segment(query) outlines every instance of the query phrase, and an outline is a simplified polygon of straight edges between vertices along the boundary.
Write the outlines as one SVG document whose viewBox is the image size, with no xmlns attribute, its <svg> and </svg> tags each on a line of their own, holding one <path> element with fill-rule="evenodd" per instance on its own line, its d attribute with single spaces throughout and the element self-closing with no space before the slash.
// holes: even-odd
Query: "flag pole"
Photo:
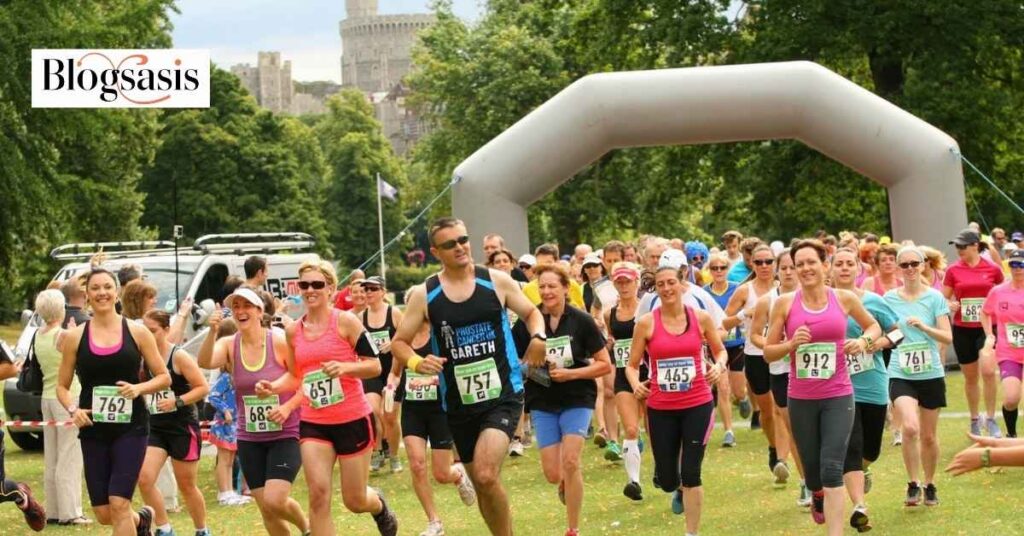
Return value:
<svg viewBox="0 0 1024 536">
<path fill-rule="evenodd" d="M 381 186 L 382 186 L 380 174 L 379 171 L 376 175 L 376 193 L 379 230 L 380 263 L 381 275 L 382 278 L 386 278 L 386 270 L 384 244 L 384 236 L 382 214 Z"/>
</svg>

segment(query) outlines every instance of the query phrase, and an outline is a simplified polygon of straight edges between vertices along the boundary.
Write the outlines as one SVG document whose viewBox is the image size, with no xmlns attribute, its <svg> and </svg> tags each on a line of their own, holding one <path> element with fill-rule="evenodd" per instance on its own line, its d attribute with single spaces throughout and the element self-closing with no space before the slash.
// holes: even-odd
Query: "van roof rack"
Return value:
<svg viewBox="0 0 1024 536">
<path fill-rule="evenodd" d="M 240 255 L 246 253 L 268 253 L 292 250 L 303 250 L 312 248 L 315 244 L 313 237 L 307 233 L 297 232 L 276 232 L 274 233 L 251 233 L 213 234 L 202 236 L 195 241 L 192 249 L 204 253 L 232 253 Z"/>
<path fill-rule="evenodd" d="M 105 254 L 108 259 L 143 256 L 173 252 L 174 242 L 157 239 L 156 241 L 134 241 L 74 243 L 62 245 L 55 248 L 50 252 L 50 257 L 55 260 L 63 261 L 74 260 L 87 260 L 101 252 Z"/>
</svg>

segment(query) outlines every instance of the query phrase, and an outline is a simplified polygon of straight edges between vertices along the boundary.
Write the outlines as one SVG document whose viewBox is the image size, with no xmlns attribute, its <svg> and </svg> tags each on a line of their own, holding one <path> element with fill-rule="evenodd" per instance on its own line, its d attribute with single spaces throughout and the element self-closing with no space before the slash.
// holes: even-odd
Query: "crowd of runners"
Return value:
<svg viewBox="0 0 1024 536">
<path fill-rule="evenodd" d="M 421 536 L 444 535 L 443 516 L 433 498 L 435 485 L 451 486 L 466 505 L 476 504 L 491 534 L 512 535 L 511 500 L 502 483 L 502 461 L 536 445 L 542 473 L 564 507 L 565 535 L 578 536 L 585 494 L 582 456 L 591 436 L 609 461 L 623 463 L 624 500 L 647 501 L 641 453 L 651 449 L 653 487 L 667 493 L 667 507 L 685 517 L 687 535 L 698 535 L 703 509 L 703 458 L 716 421 L 724 427 L 723 448 L 737 445 L 733 422 L 746 418 L 763 432 L 768 477 L 781 486 L 798 474 L 797 501 L 828 534 L 841 534 L 847 524 L 861 532 L 872 529 L 867 498 L 886 434 L 900 448 L 907 477 L 905 507 L 938 506 L 939 412 L 947 403 L 944 354 L 950 346 L 963 373 L 973 446 L 957 455 L 948 469 L 953 475 L 991 465 L 1024 465 L 1024 444 L 1015 439 L 1024 366 L 1024 234 L 992 230 L 990 241 L 972 226 L 949 238 L 959 257 L 950 263 L 932 246 L 850 233 L 768 242 L 730 230 L 716 246 L 657 237 L 605 243 L 598 251 L 581 244 L 564 257 L 553 243 L 516 257 L 496 234 L 483 236 L 484 259 L 473 257 L 470 230 L 458 219 L 442 218 L 430 225 L 428 237 L 441 270 L 406 292 L 402 311 L 388 303 L 386 280 L 358 273 L 342 289 L 330 262 L 306 262 L 297 272 L 305 314 L 296 321 L 275 314 L 276 300 L 255 281 L 238 283 L 208 320 L 209 330 L 195 357 L 178 346 L 186 311 L 176 316 L 152 309 L 152 299 L 129 299 L 116 274 L 97 265 L 75 280 L 84 290 L 89 315 L 67 324 L 61 291 L 42 292 L 37 308 L 48 325 L 35 336 L 36 355 L 52 354 L 53 415 L 75 422 L 88 495 L 95 518 L 118 535 L 174 535 L 159 481 L 164 471 L 172 472 L 197 536 L 210 536 L 204 499 L 196 484 L 202 437 L 196 404 L 208 398 L 217 410 L 218 483 L 220 504 L 245 504 L 231 489 L 230 465 L 235 457 L 268 534 L 336 534 L 331 513 L 336 488 L 347 511 L 368 515 L 382 535 L 398 535 L 400 524 L 383 491 L 370 485 L 372 472 L 403 470 L 401 445 L 427 522 Z M 47 516 L 26 485 L 4 479 L 0 441 L 0 501 L 15 501 L 34 531 L 46 526 Z M 308 506 L 290 497 L 299 470 L 308 488 Z M 146 506 L 134 512 L 131 503 L 137 485 Z M 996 416 L 998 382 L 1002 383 L 1002 428 Z M 16 366 L 0 361 L 0 378 L 16 374 Z M 73 509 L 52 521 L 81 520 Z M 202 369 L 220 371 L 209 384 Z"/>
</svg>

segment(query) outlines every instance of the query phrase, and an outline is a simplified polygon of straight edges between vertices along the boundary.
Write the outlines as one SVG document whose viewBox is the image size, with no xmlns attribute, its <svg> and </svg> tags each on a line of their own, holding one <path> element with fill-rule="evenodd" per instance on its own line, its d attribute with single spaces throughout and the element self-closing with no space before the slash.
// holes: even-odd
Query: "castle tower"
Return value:
<svg viewBox="0 0 1024 536">
<path fill-rule="evenodd" d="M 432 14 L 377 15 L 377 0 L 346 0 L 347 17 L 339 26 L 342 43 L 341 69 L 343 86 L 356 87 L 368 93 L 389 91 L 403 79 L 411 68 L 411 55 L 417 32 L 430 26 L 436 22 L 436 17 Z"/>
<path fill-rule="evenodd" d="M 372 17 L 377 15 L 378 11 L 378 0 L 346 0 L 346 14 L 349 19 Z"/>
</svg>

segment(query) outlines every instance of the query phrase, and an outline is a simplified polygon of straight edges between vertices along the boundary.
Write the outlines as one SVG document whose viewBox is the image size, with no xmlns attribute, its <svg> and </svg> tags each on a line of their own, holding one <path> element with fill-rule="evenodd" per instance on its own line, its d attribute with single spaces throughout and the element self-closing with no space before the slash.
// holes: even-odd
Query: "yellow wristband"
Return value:
<svg viewBox="0 0 1024 536">
<path fill-rule="evenodd" d="M 413 355 L 408 361 L 406 366 L 408 370 L 416 372 L 418 365 L 425 359 L 418 355 Z"/>
</svg>

